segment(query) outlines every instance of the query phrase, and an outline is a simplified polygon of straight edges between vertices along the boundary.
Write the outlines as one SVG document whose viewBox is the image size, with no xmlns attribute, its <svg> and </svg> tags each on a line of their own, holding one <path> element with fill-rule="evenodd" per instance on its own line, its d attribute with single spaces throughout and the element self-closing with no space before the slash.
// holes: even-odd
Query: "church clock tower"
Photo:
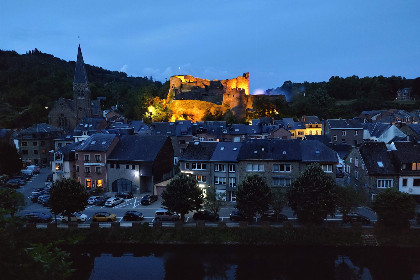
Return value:
<svg viewBox="0 0 420 280">
<path fill-rule="evenodd" d="M 87 76 L 84 63 L 81 49 L 79 43 L 75 73 L 73 85 L 73 96 L 77 122 L 78 123 L 84 118 L 93 116 L 92 115 L 91 103 L 90 92 Z"/>
</svg>

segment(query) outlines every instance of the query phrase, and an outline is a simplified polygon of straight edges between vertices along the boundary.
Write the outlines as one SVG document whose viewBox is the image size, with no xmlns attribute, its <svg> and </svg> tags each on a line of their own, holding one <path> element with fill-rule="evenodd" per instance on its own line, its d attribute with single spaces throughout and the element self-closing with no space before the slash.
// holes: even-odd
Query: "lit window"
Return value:
<svg viewBox="0 0 420 280">
<path fill-rule="evenodd" d="M 103 187 L 103 180 L 97 180 L 97 187 L 99 188 Z"/>
<path fill-rule="evenodd" d="M 92 183 L 91 179 L 86 179 L 86 188 L 91 188 L 92 187 Z"/>
</svg>

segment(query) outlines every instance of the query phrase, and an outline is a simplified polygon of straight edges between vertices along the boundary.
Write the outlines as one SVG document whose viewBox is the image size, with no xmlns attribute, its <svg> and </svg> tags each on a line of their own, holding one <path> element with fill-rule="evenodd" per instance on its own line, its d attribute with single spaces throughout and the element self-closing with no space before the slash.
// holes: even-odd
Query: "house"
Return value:
<svg viewBox="0 0 420 280">
<path fill-rule="evenodd" d="M 395 142 L 390 145 L 396 169 L 398 170 L 399 174 L 399 179 L 397 185 L 399 191 L 413 195 L 420 195 L 420 145 L 416 142 Z"/>
<path fill-rule="evenodd" d="M 291 136 L 291 132 L 282 127 L 278 127 L 271 131 L 268 137 L 266 138 L 271 139 L 277 139 L 288 140 L 292 139 Z"/>
<path fill-rule="evenodd" d="M 352 119 L 329 119 L 324 122 L 324 134 L 329 136 L 333 144 L 348 144 L 354 146 L 360 145 L 363 141 L 363 131 L 364 127 L 359 121 Z"/>
<path fill-rule="evenodd" d="M 411 88 L 403 88 L 398 90 L 396 94 L 397 95 L 396 99 L 400 101 L 409 100 L 411 100 Z"/>
<path fill-rule="evenodd" d="M 67 145 L 69 145 L 75 143 L 75 140 L 72 134 L 64 134 L 54 139 L 54 150 L 57 151 L 63 147 Z"/>
<path fill-rule="evenodd" d="M 172 177 L 174 164 L 173 162 L 174 154 L 171 138 L 165 135 L 158 136 L 150 135 L 122 135 L 118 143 L 115 147 L 112 152 L 107 158 L 107 168 L 108 178 L 107 185 L 108 191 L 116 192 L 127 191 L 135 194 L 140 193 L 154 193 L 154 185 Z"/>
<path fill-rule="evenodd" d="M 393 124 L 377 122 L 375 123 L 364 123 L 363 125 L 364 129 L 363 134 L 363 139 L 371 141 L 382 142 L 388 144 L 392 142 L 397 141 L 407 140 L 407 135 L 405 134 L 398 128 Z"/>
<path fill-rule="evenodd" d="M 353 147 L 349 154 L 345 159 L 346 172 L 347 178 L 347 183 L 351 186 L 358 188 L 364 189 L 366 193 L 371 199 L 382 190 L 389 188 L 398 188 L 398 173 L 392 161 L 391 153 L 387 149 L 385 142 L 366 142 L 358 147 Z"/>
<path fill-rule="evenodd" d="M 181 173 L 184 173 L 198 180 L 199 185 L 203 190 L 212 184 L 211 175 L 212 177 L 212 170 L 211 166 L 210 161 L 217 146 L 219 142 L 190 142 L 181 158 L 180 157 L 179 164 Z"/>
<path fill-rule="evenodd" d="M 73 135 L 75 139 L 75 142 L 86 140 L 88 138 L 92 135 L 100 132 L 107 127 L 107 123 L 105 119 L 103 118 L 84 118 L 81 122 L 77 124 L 77 125 L 73 131 Z"/>
<path fill-rule="evenodd" d="M 282 127 L 283 127 L 288 130 L 291 134 L 291 138 L 294 139 L 303 139 L 305 135 L 306 129 L 306 127 L 304 123 L 302 122 L 296 122 L 292 119 L 294 118 L 283 118 L 282 123 Z"/>
<path fill-rule="evenodd" d="M 53 161 L 51 165 L 51 169 L 53 176 L 53 181 L 55 182 L 58 180 L 69 178 L 75 179 L 77 178 L 76 173 L 76 163 L 75 152 L 78 147 L 82 142 L 73 143 L 68 144 L 61 147 L 54 152 L 54 156 Z"/>
<path fill-rule="evenodd" d="M 205 122 L 197 122 L 192 125 L 192 134 L 194 135 L 194 139 L 201 141 L 232 141 L 228 133 L 228 128 L 225 121 L 207 121 Z M 240 139 L 237 140 L 240 141 Z"/>
<path fill-rule="evenodd" d="M 63 134 L 63 130 L 57 127 L 56 127 L 43 123 L 39 124 L 36 124 L 26 129 L 21 130 L 14 134 L 14 138 L 18 144 L 18 150 L 23 162 L 27 165 L 38 165 L 44 167 L 48 166 L 50 163 L 50 151 L 54 150 L 54 139 L 55 139 Z"/>
<path fill-rule="evenodd" d="M 242 143 L 232 142 L 219 142 L 214 150 L 213 154 L 210 159 L 210 185 L 216 186 L 216 193 L 221 193 L 225 194 L 225 199 L 228 201 L 236 201 L 236 196 L 237 184 L 239 183 L 238 168 L 238 155 L 242 145 Z"/>
<path fill-rule="evenodd" d="M 420 142 L 420 124 L 416 123 L 411 123 L 409 124 L 404 124 L 399 128 L 406 136 L 407 134 L 408 139 L 405 140 Z"/>
<path fill-rule="evenodd" d="M 305 135 L 321 135 L 322 133 L 323 126 L 322 125 L 322 121 L 316 116 L 303 116 L 301 119 L 301 120 L 304 124 L 306 129 L 305 130 Z"/>
<path fill-rule="evenodd" d="M 88 189 L 102 188 L 107 187 L 107 173 L 106 164 L 108 157 L 119 141 L 119 138 L 114 134 L 94 134 L 84 141 L 78 146 L 75 149 L 75 164 L 77 180 Z"/>
</svg>

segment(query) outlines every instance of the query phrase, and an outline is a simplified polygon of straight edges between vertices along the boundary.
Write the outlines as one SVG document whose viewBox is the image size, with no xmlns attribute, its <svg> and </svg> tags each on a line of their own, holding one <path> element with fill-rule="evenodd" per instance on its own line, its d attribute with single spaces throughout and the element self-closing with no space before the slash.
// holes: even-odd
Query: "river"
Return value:
<svg viewBox="0 0 420 280">
<path fill-rule="evenodd" d="M 376 279 L 380 280 L 393 279 L 401 280 L 410 279 L 420 279 L 420 250 L 406 248 L 348 247 L 339 248 L 311 247 L 241 246 L 227 246 L 193 245 L 164 246 L 116 245 L 112 246 L 107 245 L 105 248 L 99 247 L 70 248 L 73 263 L 76 270 L 72 278 L 80 280 L 85 279 L 100 280 L 115 279 L 220 279 L 344 279 Z"/>
</svg>

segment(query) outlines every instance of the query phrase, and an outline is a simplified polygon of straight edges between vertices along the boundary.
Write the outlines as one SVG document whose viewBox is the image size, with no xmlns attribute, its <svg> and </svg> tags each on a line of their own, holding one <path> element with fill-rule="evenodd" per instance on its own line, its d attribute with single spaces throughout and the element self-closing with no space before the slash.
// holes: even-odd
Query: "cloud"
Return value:
<svg viewBox="0 0 420 280">
<path fill-rule="evenodd" d="M 127 63 L 126 65 L 125 63 L 120 69 L 119 71 L 122 72 L 127 73 L 128 67 Z"/>
</svg>

